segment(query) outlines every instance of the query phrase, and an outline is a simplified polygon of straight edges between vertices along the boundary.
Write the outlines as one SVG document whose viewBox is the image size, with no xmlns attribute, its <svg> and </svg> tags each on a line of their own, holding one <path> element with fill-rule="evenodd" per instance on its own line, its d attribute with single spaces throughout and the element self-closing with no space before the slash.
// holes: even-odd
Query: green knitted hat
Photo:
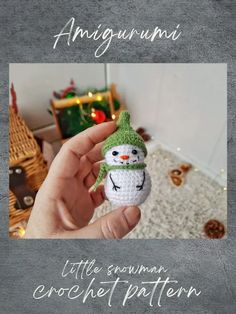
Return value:
<svg viewBox="0 0 236 314">
<path fill-rule="evenodd" d="M 117 122 L 117 130 L 110 136 L 106 139 L 102 149 L 102 153 L 104 157 L 106 153 L 106 152 L 112 148 L 112 147 L 127 144 L 133 145 L 138 147 L 143 150 L 145 157 L 147 154 L 147 150 L 144 141 L 140 135 L 130 126 L 130 114 L 126 111 L 122 111 Z"/>
</svg>

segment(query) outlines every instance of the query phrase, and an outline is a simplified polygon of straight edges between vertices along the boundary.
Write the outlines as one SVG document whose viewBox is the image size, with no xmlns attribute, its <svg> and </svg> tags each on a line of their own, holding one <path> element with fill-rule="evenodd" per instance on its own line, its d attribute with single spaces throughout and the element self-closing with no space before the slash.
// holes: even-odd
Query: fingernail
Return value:
<svg viewBox="0 0 236 314">
<path fill-rule="evenodd" d="M 135 226 L 136 226 L 136 225 L 140 219 L 141 213 L 139 208 L 134 206 L 130 207 L 128 207 L 124 210 L 124 214 L 128 223 L 131 228 Z"/>
</svg>

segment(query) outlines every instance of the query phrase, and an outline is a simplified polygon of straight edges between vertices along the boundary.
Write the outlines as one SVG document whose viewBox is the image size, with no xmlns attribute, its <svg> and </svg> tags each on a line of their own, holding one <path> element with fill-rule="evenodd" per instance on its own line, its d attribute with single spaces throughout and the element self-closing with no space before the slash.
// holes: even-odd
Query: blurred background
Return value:
<svg viewBox="0 0 236 314">
<path fill-rule="evenodd" d="M 226 222 L 227 142 L 227 70 L 226 64 L 10 64 L 9 83 L 13 83 L 17 101 L 18 113 L 36 138 L 48 167 L 65 140 L 79 131 L 76 120 L 85 118 L 84 127 L 118 117 L 120 110 L 126 109 L 130 112 L 133 125 L 144 138 L 149 151 L 148 164 L 153 180 L 154 191 L 143 207 L 144 219 L 129 237 L 138 238 L 181 238 L 220 237 L 225 235 Z M 110 205 L 106 203 L 99 211 L 95 218 L 110 210 Z M 76 99 L 81 112 L 71 110 L 72 99 Z M 94 101 L 94 105 L 87 110 L 88 96 Z M 71 126 L 68 134 L 68 122 Z M 111 100 L 109 94 L 111 90 Z"/>
</svg>

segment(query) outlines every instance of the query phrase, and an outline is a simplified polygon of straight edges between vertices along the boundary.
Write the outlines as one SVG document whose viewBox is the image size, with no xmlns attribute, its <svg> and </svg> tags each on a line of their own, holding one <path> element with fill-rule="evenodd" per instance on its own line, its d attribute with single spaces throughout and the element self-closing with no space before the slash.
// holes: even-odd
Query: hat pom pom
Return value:
<svg viewBox="0 0 236 314">
<path fill-rule="evenodd" d="M 131 128 L 130 123 L 130 114 L 126 111 L 122 111 L 119 116 L 119 118 L 117 122 L 118 127 L 123 129 L 127 129 Z"/>
</svg>

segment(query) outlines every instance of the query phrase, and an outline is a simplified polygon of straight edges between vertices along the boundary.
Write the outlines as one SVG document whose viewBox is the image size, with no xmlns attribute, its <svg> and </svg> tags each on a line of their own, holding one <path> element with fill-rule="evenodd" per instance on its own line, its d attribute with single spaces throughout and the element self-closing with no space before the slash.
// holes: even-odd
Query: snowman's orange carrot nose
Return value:
<svg viewBox="0 0 236 314">
<path fill-rule="evenodd" d="M 119 157 L 123 160 L 125 160 L 129 159 L 129 156 L 128 155 L 123 155 Z"/>
</svg>

